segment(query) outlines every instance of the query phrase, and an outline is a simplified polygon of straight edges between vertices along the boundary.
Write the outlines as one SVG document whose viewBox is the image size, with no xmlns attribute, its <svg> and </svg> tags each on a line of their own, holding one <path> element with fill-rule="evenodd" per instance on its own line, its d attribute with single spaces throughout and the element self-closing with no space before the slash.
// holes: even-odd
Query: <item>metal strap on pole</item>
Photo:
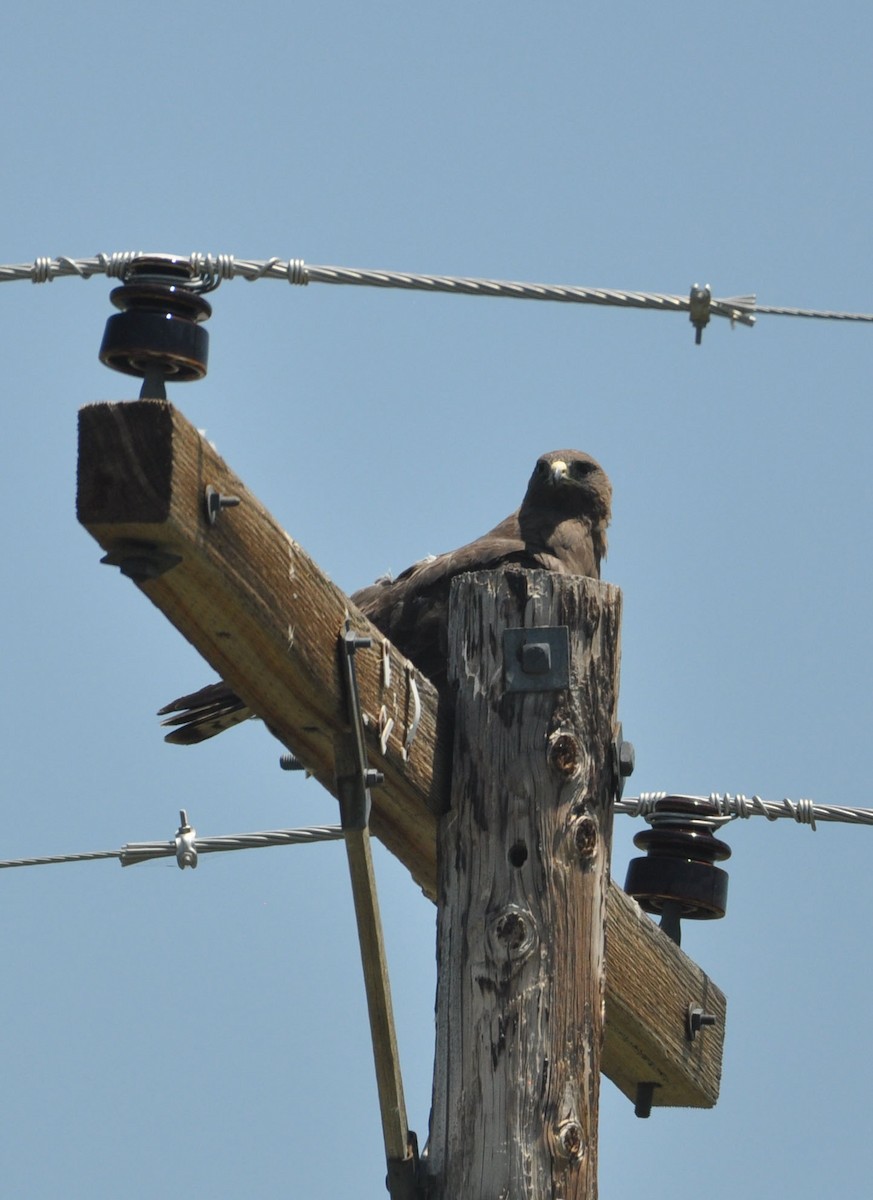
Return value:
<svg viewBox="0 0 873 1200">
<path fill-rule="evenodd" d="M 392 1200 L 413 1200 L 417 1193 L 418 1154 L 416 1136 L 408 1127 L 396 1039 L 385 950 L 374 875 L 368 824 L 370 805 L 369 788 L 381 782 L 383 776 L 367 767 L 361 710 L 354 659 L 357 650 L 371 646 L 371 639 L 357 636 L 348 625 L 340 638 L 341 673 L 346 693 L 350 730 L 349 735 L 336 741 L 336 771 L 342 826 L 346 844 L 367 1000 L 383 1134 L 388 1171 L 387 1184 Z"/>
</svg>

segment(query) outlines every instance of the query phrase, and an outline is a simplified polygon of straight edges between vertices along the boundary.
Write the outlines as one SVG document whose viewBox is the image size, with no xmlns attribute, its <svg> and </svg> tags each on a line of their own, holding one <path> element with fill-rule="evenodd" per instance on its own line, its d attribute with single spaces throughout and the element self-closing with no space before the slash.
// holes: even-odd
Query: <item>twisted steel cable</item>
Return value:
<svg viewBox="0 0 873 1200">
<path fill-rule="evenodd" d="M 756 794 L 750 797 L 743 794 L 712 793 L 708 796 L 682 797 L 687 799 L 708 800 L 716 806 L 716 815 L 731 819 L 748 819 L 754 816 L 762 816 L 771 822 L 783 818 L 793 820 L 797 823 L 809 825 L 814 832 L 817 822 L 835 822 L 852 824 L 873 825 L 873 810 L 859 807 L 839 806 L 817 804 L 810 799 L 766 801 Z M 639 797 L 625 798 L 616 803 L 614 812 L 636 817 L 646 817 L 655 810 L 656 803 L 671 793 L 664 792 L 643 792 Z"/>
<path fill-rule="evenodd" d="M 276 830 L 198 838 L 192 829 L 189 845 L 198 855 L 203 854 L 285 845 L 306 844 L 342 839 L 343 834 L 339 826 L 318 826 L 298 829 Z M 178 838 L 170 841 L 136 842 L 126 844 L 118 850 L 100 851 L 28 858 L 0 861 L 0 869 L 98 860 L 112 858 L 120 860 L 122 867 L 166 857 L 178 857 L 180 848 Z"/>
<path fill-rule="evenodd" d="M 283 280 L 296 285 L 306 285 L 311 282 L 419 290 L 434 292 L 570 302 L 694 313 L 695 303 L 702 319 L 715 314 L 746 325 L 754 325 L 757 314 L 873 323 L 873 313 L 863 313 L 758 304 L 755 295 L 720 298 L 710 297 L 708 288 L 693 287 L 689 296 L 674 294 L 450 276 L 308 264 L 301 259 L 243 259 L 224 253 L 215 255 L 194 253 L 187 257 L 175 256 L 177 262 L 188 262 L 193 275 L 199 275 L 215 288 L 221 281 L 241 277 L 250 281 L 266 278 Z M 123 278 L 131 263 L 141 256 L 141 251 L 123 251 L 83 258 L 39 256 L 32 263 L 0 265 L 0 282 L 27 280 L 39 284 L 69 275 L 87 279 L 100 273 L 112 278 Z"/>
</svg>

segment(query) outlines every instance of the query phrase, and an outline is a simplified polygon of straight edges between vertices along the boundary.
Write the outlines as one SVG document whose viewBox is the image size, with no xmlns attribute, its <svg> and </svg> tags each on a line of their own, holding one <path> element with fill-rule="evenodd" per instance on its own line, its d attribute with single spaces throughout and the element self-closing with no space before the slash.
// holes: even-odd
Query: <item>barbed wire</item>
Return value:
<svg viewBox="0 0 873 1200">
<path fill-rule="evenodd" d="M 699 333 L 713 314 L 752 327 L 758 314 L 873 323 L 873 314 L 758 305 L 755 295 L 715 298 L 708 287 L 693 286 L 689 295 L 536 283 L 306 264 L 302 259 L 239 259 L 232 255 L 194 253 L 187 257 L 173 256 L 177 262 L 188 262 L 193 275 L 200 275 L 208 290 L 238 276 L 251 282 L 267 278 L 304 286 L 310 283 L 338 284 L 510 298 L 590 304 L 688 313 Z M 124 251 L 77 259 L 65 256 L 36 258 L 32 263 L 0 265 L 0 282 L 20 280 L 42 283 L 70 275 L 86 279 L 99 274 L 123 279 L 132 262 L 142 255 L 140 251 Z"/>
<path fill-rule="evenodd" d="M 754 816 L 764 816 L 767 820 L 792 819 L 797 823 L 809 825 L 814 832 L 817 822 L 836 822 L 854 824 L 873 825 L 873 809 L 817 804 L 810 799 L 766 801 L 756 794 L 750 797 L 742 794 L 712 793 L 708 796 L 681 796 L 682 799 L 709 801 L 717 807 L 714 815 L 734 819 L 748 819 Z M 672 793 L 662 792 L 642 792 L 639 797 L 625 798 L 615 803 L 615 812 L 634 817 L 646 817 L 655 810 L 655 804 Z"/>
</svg>

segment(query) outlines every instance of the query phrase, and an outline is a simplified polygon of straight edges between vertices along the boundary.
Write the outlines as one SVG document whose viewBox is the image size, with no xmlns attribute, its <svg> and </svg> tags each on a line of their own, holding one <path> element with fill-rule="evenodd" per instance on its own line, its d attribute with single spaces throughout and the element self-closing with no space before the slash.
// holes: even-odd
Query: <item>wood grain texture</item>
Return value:
<svg viewBox="0 0 873 1200">
<path fill-rule="evenodd" d="M 608 899 L 606 1038 L 604 1043 L 603 1072 L 633 1101 L 639 1082 L 655 1083 L 653 1106 L 712 1107 L 718 1101 L 725 1033 L 727 1004 L 725 996 L 700 967 L 670 940 L 623 890 L 612 883 Z M 692 1003 L 716 1017 L 715 1025 L 704 1028 L 692 1042 L 686 1034 L 686 1013 Z"/>
<path fill-rule="evenodd" d="M 421 721 L 408 755 L 403 748 L 417 706 L 403 656 L 391 650 L 391 679 L 386 685 L 380 652 L 384 639 L 293 539 L 289 537 L 201 435 L 166 401 L 90 405 L 80 412 L 78 518 L 105 550 L 141 545 L 181 556 L 181 563 L 158 578 L 136 584 L 321 782 L 335 794 L 333 739 L 347 728 L 339 675 L 337 639 L 348 615 L 356 630 L 374 637 L 373 649 L 359 652 L 356 663 L 371 756 L 386 776 L 386 786 L 375 792 L 372 831 L 406 863 L 419 885 L 432 891 L 435 814 L 446 787 L 447 748 L 437 733 L 437 697 L 428 680 L 417 674 L 415 684 L 421 703 Z M 242 501 L 237 507 L 223 510 L 214 526 L 206 520 L 204 496 L 207 484 Z M 383 755 L 379 742 L 379 728 L 394 723 Z M 399 801 L 397 782 L 402 777 L 405 797 Z"/>
<path fill-rule="evenodd" d="M 431 898 L 436 896 L 436 817 L 448 803 L 451 762 L 451 723 L 429 682 L 416 672 L 414 689 L 403 657 L 389 646 L 390 680 L 382 669 L 383 638 L 261 504 L 193 426 L 166 401 L 90 404 L 79 413 L 78 518 L 105 551 L 149 546 L 180 556 L 179 564 L 158 577 L 136 585 L 258 713 L 334 796 L 334 739 L 346 732 L 345 706 L 339 680 L 338 637 L 348 614 L 356 630 L 374 637 L 374 649 L 359 651 L 356 661 L 370 764 L 385 773 L 385 784 L 373 791 L 372 829 Z M 685 1046 L 684 1009 L 692 1000 L 723 1016 L 724 998 L 700 970 L 613 883 L 607 898 L 607 1028 L 602 1067 L 632 1100 L 639 1080 L 657 1081 L 654 1104 L 712 1106 L 717 1100 L 724 1029 L 723 1020 Z M 205 485 L 241 498 L 240 506 L 223 511 L 214 526 L 205 519 Z M 403 747 L 420 705 L 420 723 L 407 756 Z M 394 721 L 383 752 L 378 731 Z M 167 753 L 197 753 L 169 747 Z"/>
<path fill-rule="evenodd" d="M 427 1165 L 433 1200 L 487 1200 L 503 1195 L 519 1200 L 593 1200 L 596 1194 L 597 1136 L 605 980 L 606 901 L 612 821 L 613 770 L 611 758 L 618 694 L 620 592 L 595 580 L 540 571 L 467 574 L 453 584 L 449 676 L 458 682 L 451 808 L 440 820 L 438 851 L 438 988 L 434 1097 Z M 505 681 L 503 632 L 509 628 L 557 627 L 570 629 L 570 687 L 557 690 L 510 692 Z"/>
</svg>

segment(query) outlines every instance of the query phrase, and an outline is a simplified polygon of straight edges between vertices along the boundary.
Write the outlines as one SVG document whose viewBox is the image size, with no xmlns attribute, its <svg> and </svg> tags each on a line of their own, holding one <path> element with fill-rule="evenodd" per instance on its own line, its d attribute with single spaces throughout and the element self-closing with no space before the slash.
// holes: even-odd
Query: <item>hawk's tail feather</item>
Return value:
<svg viewBox="0 0 873 1200">
<path fill-rule="evenodd" d="M 160 709 L 158 715 L 167 717 L 161 724 L 166 727 L 175 727 L 163 739 L 168 743 L 186 745 L 198 744 L 253 716 L 251 709 L 225 684 L 221 682 L 207 686 L 194 693 L 180 697 Z"/>
</svg>

